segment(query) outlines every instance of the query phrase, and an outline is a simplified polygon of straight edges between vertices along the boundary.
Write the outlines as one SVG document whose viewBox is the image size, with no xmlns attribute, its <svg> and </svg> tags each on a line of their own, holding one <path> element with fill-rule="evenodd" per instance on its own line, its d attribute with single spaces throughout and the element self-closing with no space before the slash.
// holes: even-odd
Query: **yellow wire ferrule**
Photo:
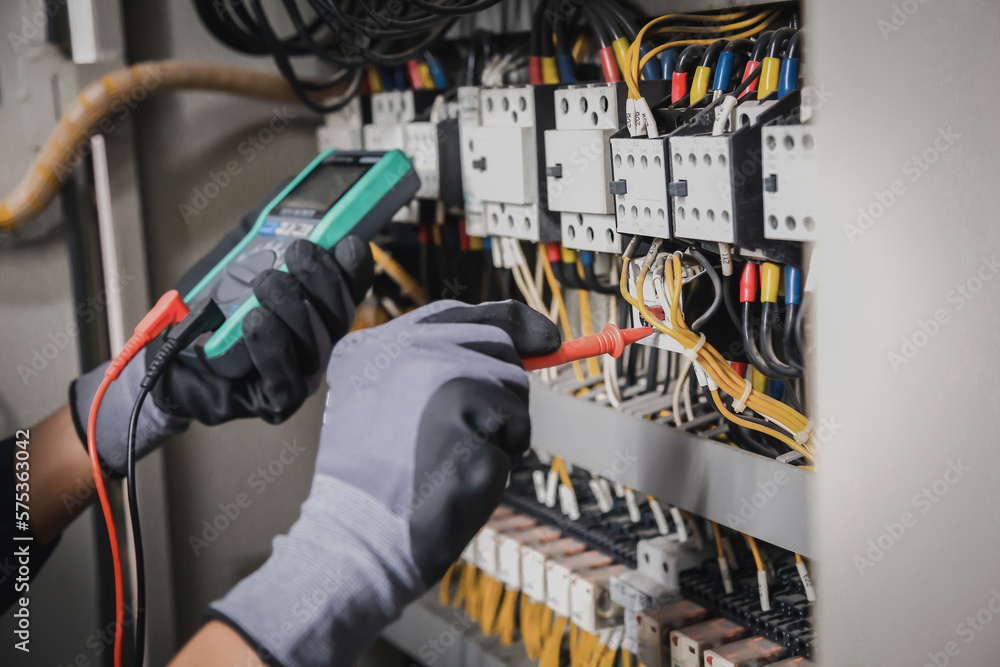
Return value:
<svg viewBox="0 0 1000 667">
<path fill-rule="evenodd" d="M 625 72 L 628 60 L 627 59 L 627 53 L 631 44 L 627 38 L 621 37 L 612 42 L 611 46 L 616 58 L 620 71 Z"/>
<path fill-rule="evenodd" d="M 384 91 L 384 85 L 380 74 L 378 70 L 374 65 L 370 65 L 367 69 L 366 74 L 370 89 L 372 93 L 379 93 Z"/>
<path fill-rule="evenodd" d="M 762 100 L 777 89 L 780 75 L 780 58 L 765 57 L 762 62 L 761 67 L 761 72 L 758 87 L 758 99 Z"/>
<path fill-rule="evenodd" d="M 437 88 L 431 75 L 429 67 L 426 63 L 422 62 L 418 64 L 418 69 L 421 81 L 425 90 L 433 90 Z"/>
<path fill-rule="evenodd" d="M 575 264 L 577 258 L 577 254 L 575 250 L 564 247 L 561 247 L 561 259 L 562 263 Z"/>
<path fill-rule="evenodd" d="M 690 104 L 695 104 L 703 98 L 707 93 L 711 80 L 711 68 L 704 66 L 698 66 L 695 71 L 692 81 L 690 91 Z"/>
<path fill-rule="evenodd" d="M 774 303 L 777 301 L 778 292 L 781 279 L 781 270 L 775 263 L 766 262 L 760 265 L 760 278 L 761 282 L 760 289 L 760 294 L 761 302 Z"/>
<path fill-rule="evenodd" d="M 560 83 L 557 61 L 555 57 L 542 57 L 541 60 L 543 80 L 543 83 L 548 84 L 556 84 Z"/>
</svg>

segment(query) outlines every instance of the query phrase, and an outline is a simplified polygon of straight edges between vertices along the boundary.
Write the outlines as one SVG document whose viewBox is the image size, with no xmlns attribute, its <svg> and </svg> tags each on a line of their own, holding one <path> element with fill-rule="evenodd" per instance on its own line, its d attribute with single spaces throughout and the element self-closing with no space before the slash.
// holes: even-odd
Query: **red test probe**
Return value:
<svg viewBox="0 0 1000 667">
<path fill-rule="evenodd" d="M 619 329 L 614 323 L 608 323 L 601 332 L 564 342 L 556 352 L 551 354 L 523 359 L 524 368 L 529 371 L 552 367 L 601 355 L 608 354 L 615 358 L 620 357 L 626 346 L 647 337 L 653 333 L 652 327 L 646 327 Z"/>
</svg>

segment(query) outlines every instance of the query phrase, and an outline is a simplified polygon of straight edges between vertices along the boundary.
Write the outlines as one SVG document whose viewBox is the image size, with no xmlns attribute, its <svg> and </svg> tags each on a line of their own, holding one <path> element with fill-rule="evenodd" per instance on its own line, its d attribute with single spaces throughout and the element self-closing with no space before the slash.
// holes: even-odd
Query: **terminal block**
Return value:
<svg viewBox="0 0 1000 667">
<path fill-rule="evenodd" d="M 672 602 L 641 611 L 636 614 L 638 644 L 637 651 L 640 662 L 647 667 L 671 667 L 670 656 L 670 640 L 669 635 L 671 631 L 692 625 L 704 620 L 708 612 L 704 607 L 688 600 L 677 600 Z"/>
<path fill-rule="evenodd" d="M 808 125 L 766 125 L 762 129 L 764 232 L 765 238 L 789 241 L 814 241 L 816 220 L 819 216 L 815 187 L 816 179 L 815 151 L 813 129 Z"/>
<path fill-rule="evenodd" d="M 761 667 L 772 664 L 781 658 L 786 652 L 785 647 L 766 638 L 758 636 L 744 639 L 712 649 L 705 651 L 704 658 L 704 664 L 709 667 Z"/>
<path fill-rule="evenodd" d="M 703 667 L 704 652 L 718 646 L 738 640 L 745 635 L 747 631 L 744 627 L 725 618 L 717 618 L 670 632 L 670 650 L 672 665 L 676 667 Z"/>
</svg>

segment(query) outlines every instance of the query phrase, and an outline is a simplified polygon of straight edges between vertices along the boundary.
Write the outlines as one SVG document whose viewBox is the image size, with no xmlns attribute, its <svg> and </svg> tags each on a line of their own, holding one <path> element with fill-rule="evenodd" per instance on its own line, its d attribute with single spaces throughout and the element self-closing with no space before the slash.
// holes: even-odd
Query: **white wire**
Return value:
<svg viewBox="0 0 1000 667">
<path fill-rule="evenodd" d="M 675 382 L 672 399 L 672 415 L 675 426 L 680 427 L 682 423 L 680 404 L 681 398 L 681 389 L 683 385 L 687 383 L 687 377 L 692 365 L 691 360 L 685 357 L 684 364 Z M 690 414 L 690 406 L 688 406 L 687 412 L 689 420 L 694 418 Z"/>
<path fill-rule="evenodd" d="M 614 407 L 620 406 L 622 402 L 622 397 L 618 381 L 616 359 L 606 354 L 603 359 L 603 364 L 602 371 L 606 393 L 610 404 Z M 613 322 L 617 322 L 617 295 L 611 295 L 609 299 L 609 321 Z"/>
</svg>

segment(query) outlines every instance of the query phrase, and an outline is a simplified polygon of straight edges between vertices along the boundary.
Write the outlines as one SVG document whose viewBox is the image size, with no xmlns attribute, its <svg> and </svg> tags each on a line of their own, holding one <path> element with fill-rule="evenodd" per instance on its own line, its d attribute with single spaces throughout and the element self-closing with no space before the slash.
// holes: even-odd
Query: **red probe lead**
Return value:
<svg viewBox="0 0 1000 667">
<path fill-rule="evenodd" d="M 523 359 L 524 368 L 529 371 L 552 367 L 609 353 L 614 358 L 620 357 L 626 346 L 647 337 L 653 333 L 653 328 L 648 326 L 636 328 L 620 329 L 613 323 L 608 323 L 601 332 L 564 342 L 556 352 L 551 354 Z"/>
</svg>

